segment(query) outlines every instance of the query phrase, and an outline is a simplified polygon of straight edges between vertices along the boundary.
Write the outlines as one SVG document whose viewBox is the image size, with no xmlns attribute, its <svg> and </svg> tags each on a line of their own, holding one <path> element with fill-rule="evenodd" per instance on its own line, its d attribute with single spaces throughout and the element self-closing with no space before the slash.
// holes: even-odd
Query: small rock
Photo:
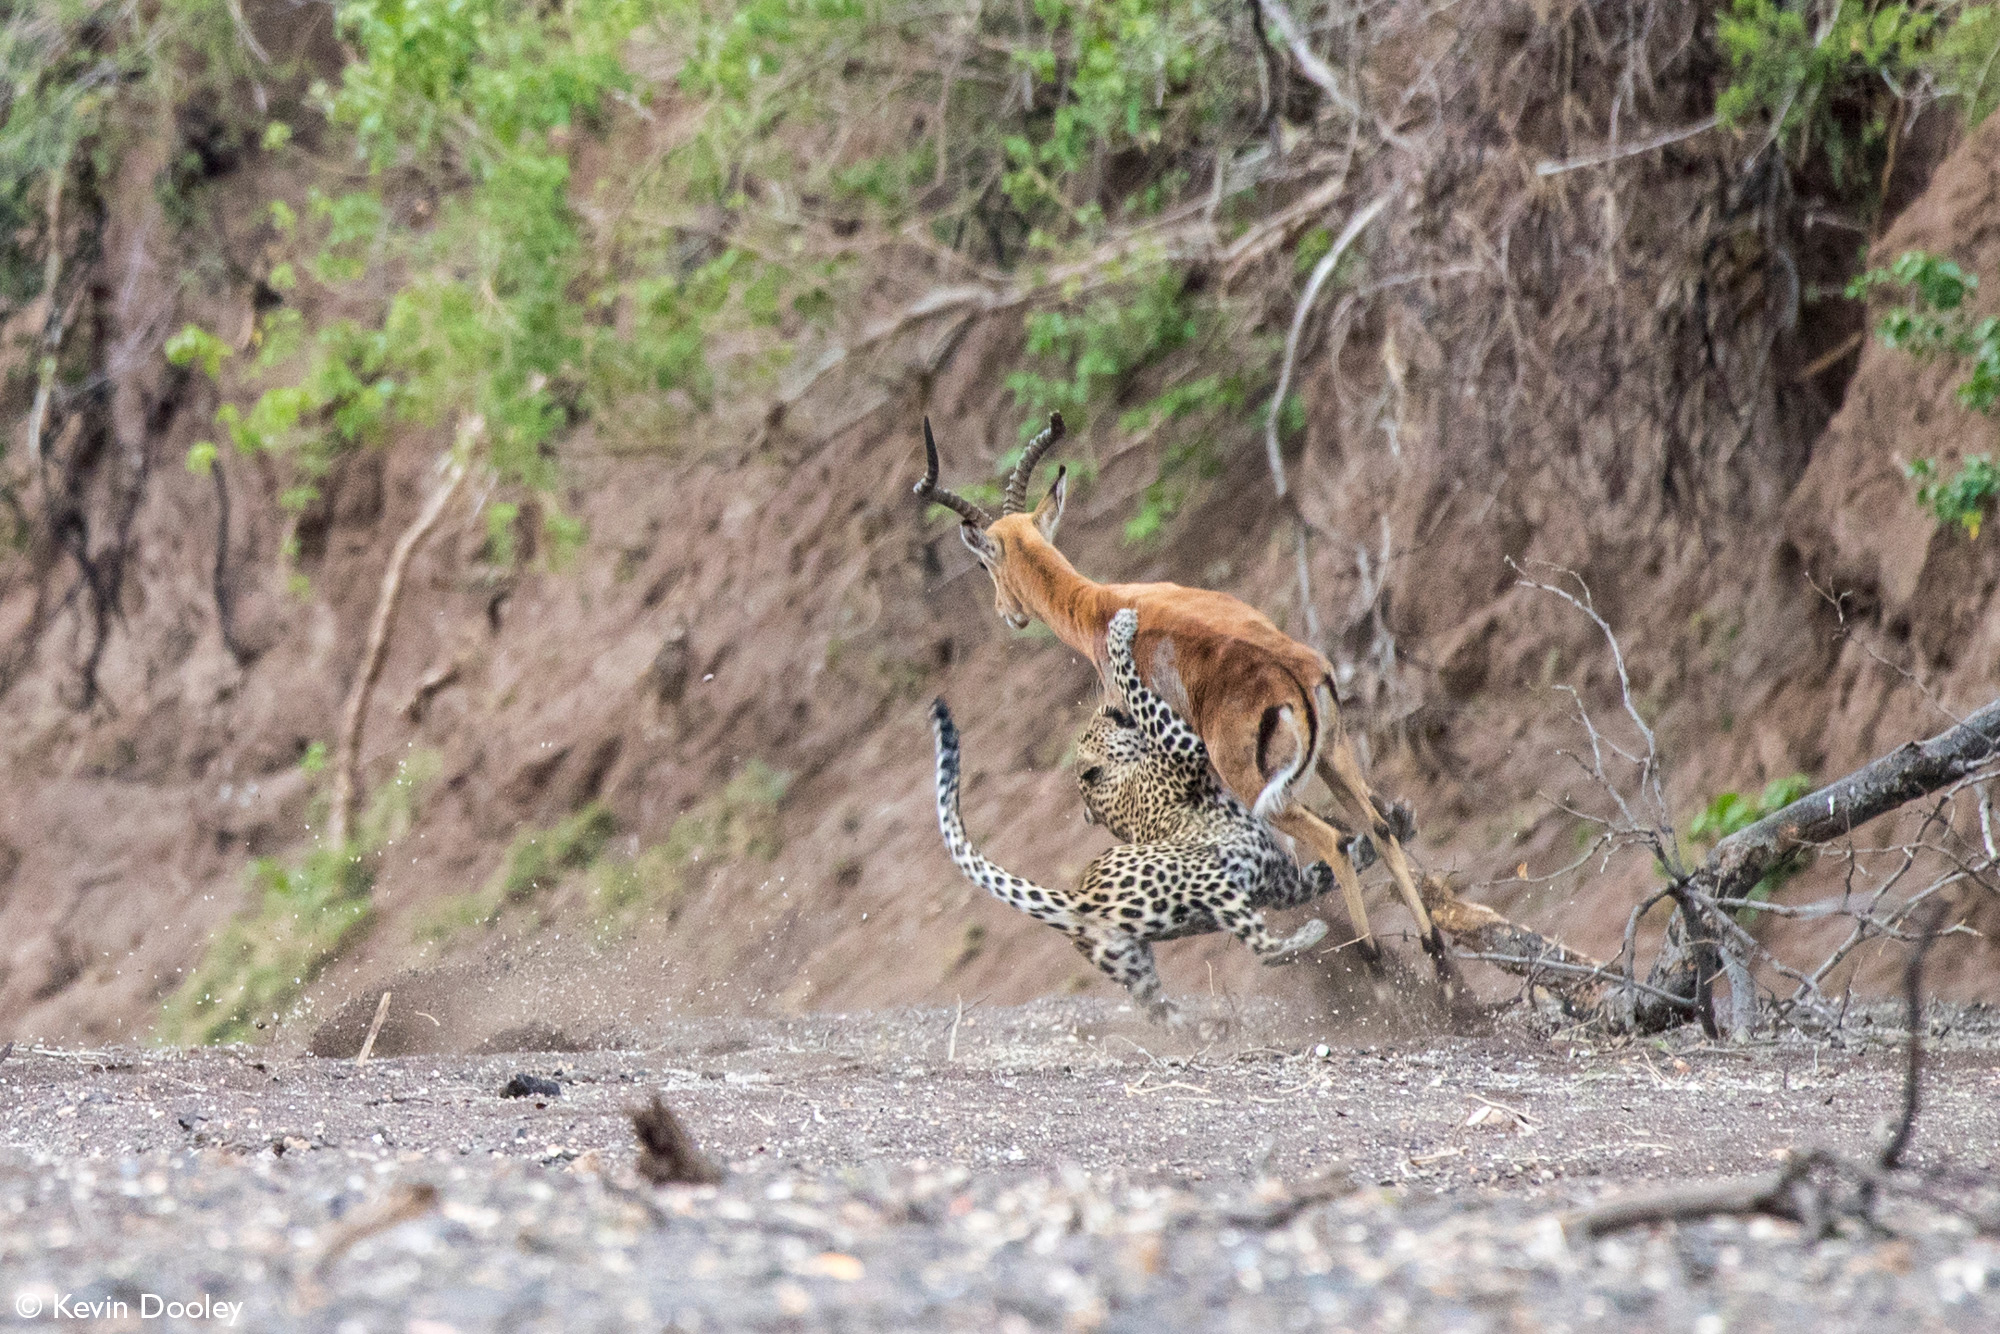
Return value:
<svg viewBox="0 0 2000 1334">
<path fill-rule="evenodd" d="M 540 1098 L 552 1098 L 561 1096 L 561 1085 L 555 1080 L 522 1072 L 513 1075 L 501 1091 L 501 1096 L 509 1098 L 535 1097 Z"/>
</svg>

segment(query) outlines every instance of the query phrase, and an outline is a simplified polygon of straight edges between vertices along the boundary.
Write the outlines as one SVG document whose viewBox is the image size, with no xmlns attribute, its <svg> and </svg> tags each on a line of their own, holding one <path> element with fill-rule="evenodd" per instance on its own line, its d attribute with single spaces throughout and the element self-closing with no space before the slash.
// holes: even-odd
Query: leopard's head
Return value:
<svg viewBox="0 0 2000 1334">
<path fill-rule="evenodd" d="M 1130 841 L 1136 837 L 1133 830 L 1148 802 L 1147 784 L 1142 780 L 1149 747 L 1131 715 L 1108 704 L 1098 710 L 1079 737 L 1076 746 L 1078 784 L 1089 822 L 1102 824 L 1118 838 Z"/>
</svg>

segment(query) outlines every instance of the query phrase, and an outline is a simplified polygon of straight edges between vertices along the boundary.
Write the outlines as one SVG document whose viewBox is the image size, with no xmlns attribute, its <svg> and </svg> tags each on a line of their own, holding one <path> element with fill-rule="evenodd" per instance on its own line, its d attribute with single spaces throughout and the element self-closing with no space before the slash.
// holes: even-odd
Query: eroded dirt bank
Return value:
<svg viewBox="0 0 2000 1334">
<path fill-rule="evenodd" d="M 1860 309 L 1821 302 L 1781 329 L 1766 319 L 1787 263 L 1812 286 L 1852 259 L 1857 233 L 1803 205 L 1779 236 L 1745 211 L 1744 145 L 1718 131 L 1596 171 L 1535 172 L 1601 146 L 1631 65 L 1575 56 L 1636 19 L 1624 6 L 1497 4 L 1432 25 L 1421 7 L 1388 7 L 1377 84 L 1396 106 L 1417 65 L 1453 76 L 1379 170 L 1412 183 L 1363 243 L 1371 279 L 1299 370 L 1305 426 L 1290 464 L 1322 630 L 1381 786 L 1415 801 L 1426 864 L 1455 871 L 1478 898 L 1601 956 L 1658 877 L 1642 856 L 1546 882 L 1589 833 L 1553 802 L 1573 785 L 1566 682 L 1608 707 L 1610 663 L 1587 621 L 1517 585 L 1508 559 L 1577 569 L 1620 634 L 1667 753 L 1674 819 L 1794 772 L 1829 778 L 1993 695 L 2000 552 L 1931 524 L 1899 471 L 1910 454 L 1985 449 L 1991 425 L 1951 402 L 1950 373 L 1863 341 Z M 1025 364 L 1018 318 L 977 321 L 933 379 L 837 377 L 772 434 L 733 417 L 632 451 L 584 421 L 564 444 L 568 508 L 592 536 L 566 569 L 483 563 L 481 522 L 454 518 L 417 558 L 369 726 L 364 783 L 380 790 L 412 755 L 430 772 L 408 831 L 384 851 L 366 929 L 294 1010 L 259 1020 L 293 1049 L 346 1002 L 411 969 L 434 969 L 431 1044 L 467 1049 L 526 1014 L 649 1043 L 662 1013 L 786 1013 L 904 1003 L 1013 1002 L 1095 982 L 1064 942 L 967 888 L 937 847 L 924 702 L 948 695 L 967 731 L 966 821 L 997 860 L 1040 879 L 1067 880 L 1095 853 L 1062 758 L 1094 688 L 1084 666 L 1046 638 L 1006 634 L 971 558 L 910 498 L 925 411 L 941 425 L 956 480 L 986 477 L 1021 423 L 1005 377 Z M 307 527 L 308 597 L 284 589 L 279 475 L 225 457 L 233 644 L 218 614 L 217 483 L 180 466 L 190 444 L 212 433 L 218 388 L 166 365 L 159 344 L 183 320 L 241 329 L 261 298 L 249 283 L 185 284 L 149 181 L 170 143 L 137 150 L 108 197 L 100 279 L 104 347 L 119 349 L 104 449 L 76 480 L 99 560 L 118 532 L 119 601 L 96 619 L 59 552 L 0 569 L 0 630 L 9 642 L 0 728 L 0 1034 L 81 1042 L 142 1039 L 216 934 L 250 902 L 250 864 L 310 847 L 317 782 L 299 763 L 333 733 L 389 549 L 419 507 L 438 440 L 417 432 L 342 462 Z M 1108 426 L 1072 448 L 1102 467 L 1075 496 L 1060 540 L 1082 570 L 1104 579 L 1169 579 L 1227 589 L 1305 634 L 1294 556 L 1253 429 L 1241 431 L 1157 542 L 1120 537 L 1158 462 Z M 1875 261 L 1922 244 L 1992 275 L 2000 119 L 1969 137 L 1929 120 L 1904 144 Z M 1649 126 L 1689 125 L 1714 109 L 1713 6 L 1670 4 L 1631 50 L 1659 74 L 1641 109 Z M 1321 994 L 1219 940 L 1166 950 L 1169 988 L 1297 999 Z M 264 203 L 301 183 L 252 156 L 213 185 L 218 245 L 254 272 Z M 1933 979 L 1944 994 L 2000 995 L 1989 931 L 1940 946 Z M 540 873 L 516 875 L 520 849 L 579 818 L 594 833 Z M 499 886 L 519 900 L 498 928 L 463 929 L 466 904 Z M 884 309 L 945 279 L 899 269 L 878 294 Z M 1800 875 L 1783 892 L 1807 899 L 1839 884 L 1840 865 Z M 1864 989 L 1894 976 L 1888 953 L 1857 958 Z"/>
<path fill-rule="evenodd" d="M 14 1300 L 243 1302 L 236 1328 L 344 1331 L 586 1329 L 1589 1329 L 1620 1321 L 1650 1328 L 1987 1329 L 2000 1317 L 2000 1250 L 1942 1212 L 1899 1206 L 1885 1214 L 1896 1233 L 1808 1244 L 1792 1224 L 1720 1221 L 1636 1231 L 1594 1243 L 1564 1236 L 1564 1212 L 1638 1184 L 1758 1172 L 1784 1147 L 1828 1146 L 1859 1155 L 1877 1143 L 1901 1085 L 1894 1042 L 1717 1049 L 1688 1041 L 1607 1047 L 1525 1034 L 1299 1047 L 1269 1007 L 1249 1006 L 1226 1043 L 1171 1042 L 1113 1005 L 1076 999 L 1025 1006 L 677 1023 L 647 1049 L 350 1062 L 249 1052 L 20 1051 L 0 1065 L 9 1115 L 0 1136 L 0 1269 Z M 1988 1012 L 1939 1010 L 1915 1160 L 1993 1177 L 2000 1131 L 2000 1046 Z M 731 1172 L 722 1187 L 650 1187 L 636 1179 L 626 1110 L 658 1090 Z M 501 1086 L 520 1071 L 556 1078 L 560 1097 L 507 1100 Z"/>
</svg>

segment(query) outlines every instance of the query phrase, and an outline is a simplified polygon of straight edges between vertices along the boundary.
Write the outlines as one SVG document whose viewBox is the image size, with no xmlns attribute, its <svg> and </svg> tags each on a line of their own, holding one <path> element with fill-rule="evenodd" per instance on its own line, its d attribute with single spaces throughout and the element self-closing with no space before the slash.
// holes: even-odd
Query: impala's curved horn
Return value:
<svg viewBox="0 0 2000 1334">
<path fill-rule="evenodd" d="M 1043 456 L 1064 437 L 1066 428 L 1060 412 L 1051 412 L 1047 427 L 1030 442 L 1011 476 L 1004 493 L 1002 516 L 1026 510 L 1027 491 L 1033 473 Z"/>
<path fill-rule="evenodd" d="M 948 489 L 938 485 L 940 467 L 939 456 L 930 423 L 927 416 L 923 422 L 927 461 L 926 475 L 913 487 L 914 493 L 921 498 L 943 505 L 958 514 L 964 522 L 974 525 L 982 531 L 991 526 L 993 519 L 983 508 Z"/>
</svg>

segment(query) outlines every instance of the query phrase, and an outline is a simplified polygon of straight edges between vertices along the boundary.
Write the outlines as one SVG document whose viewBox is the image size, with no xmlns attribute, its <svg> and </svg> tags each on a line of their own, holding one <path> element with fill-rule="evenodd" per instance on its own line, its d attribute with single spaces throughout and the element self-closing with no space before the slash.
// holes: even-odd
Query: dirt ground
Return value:
<svg viewBox="0 0 2000 1334">
<path fill-rule="evenodd" d="M 351 1060 L 233 1050 L 16 1050 L 0 1064 L 0 1270 L 10 1328 L 93 1315 L 99 1328 L 211 1327 L 437 1334 L 450 1330 L 1586 1329 L 1633 1321 L 1652 1329 L 1992 1329 L 2000 1318 L 2000 1243 L 1932 1209 L 1891 1209 L 1891 1233 L 1808 1244 L 1791 1224 L 1727 1220 L 1631 1232 L 1593 1243 L 1564 1234 L 1565 1212 L 1644 1183 L 1756 1173 L 1788 1146 L 1868 1152 L 1897 1102 L 1901 1052 L 1865 1022 L 1844 1049 L 1795 1041 L 1720 1049 L 1691 1039 L 1611 1046 L 1503 1020 L 1482 1036 L 1407 1036 L 1364 1045 L 1304 1044 L 1276 1006 L 1251 1004 L 1222 1041 L 1163 1034 L 1114 1002 L 1073 997 L 1021 1006 L 677 1023 L 646 1049 Z M 1992 1174 L 2000 1154 L 2000 1019 L 1980 1007 L 1936 1011 L 1915 1162 Z M 721 1187 L 648 1186 L 637 1177 L 627 1111 L 657 1091 L 730 1172 Z M 559 1097 L 505 1098 L 500 1090 L 518 1072 L 554 1078 Z M 148 1319 L 165 1302 L 196 1303 L 192 1317 Z"/>
</svg>

